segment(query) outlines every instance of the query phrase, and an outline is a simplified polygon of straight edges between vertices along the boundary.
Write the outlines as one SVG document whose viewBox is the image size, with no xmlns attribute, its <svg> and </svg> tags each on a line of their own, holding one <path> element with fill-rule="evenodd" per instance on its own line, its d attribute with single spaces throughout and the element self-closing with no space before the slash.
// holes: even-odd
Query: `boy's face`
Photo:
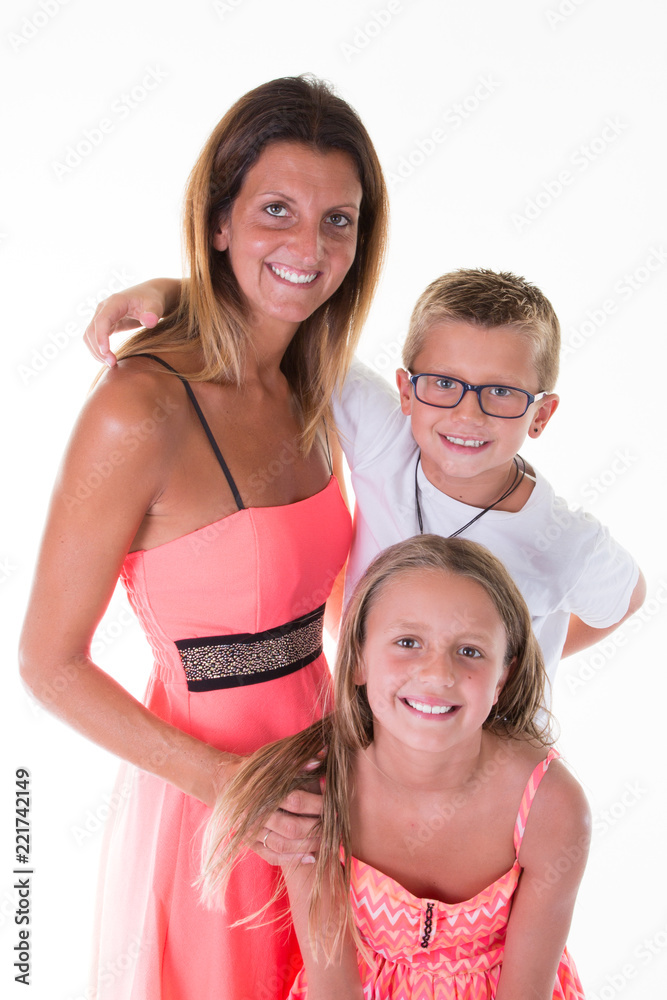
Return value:
<svg viewBox="0 0 667 1000">
<path fill-rule="evenodd" d="M 558 396 L 550 394 L 531 404 L 524 416 L 512 420 L 489 416 L 481 410 L 476 393 L 468 391 L 455 408 L 438 408 L 417 400 L 406 372 L 399 368 L 397 379 L 403 413 L 410 415 L 413 435 L 422 452 L 421 459 L 423 470 L 430 482 L 445 493 L 465 499 L 466 485 L 473 485 L 492 494 L 502 492 L 512 468 L 512 462 L 526 436 L 539 437 L 558 404 Z M 475 385 L 489 384 L 515 387 L 537 395 L 541 390 L 533 364 L 533 348 L 529 339 L 510 327 L 483 328 L 469 323 L 452 321 L 435 324 L 427 333 L 411 374 L 430 373 L 450 376 Z"/>
</svg>

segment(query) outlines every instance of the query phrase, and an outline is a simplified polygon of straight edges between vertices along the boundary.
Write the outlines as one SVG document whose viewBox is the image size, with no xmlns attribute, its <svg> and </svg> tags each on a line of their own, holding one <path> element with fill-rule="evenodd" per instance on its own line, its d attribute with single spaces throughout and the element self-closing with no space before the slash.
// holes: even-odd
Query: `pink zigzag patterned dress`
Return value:
<svg viewBox="0 0 667 1000">
<path fill-rule="evenodd" d="M 507 873 L 469 900 L 454 904 L 415 897 L 396 881 L 357 859 L 352 858 L 351 900 L 356 923 L 362 937 L 374 954 L 370 963 L 358 955 L 365 1000 L 491 1000 L 495 997 L 503 959 L 505 939 L 513 895 L 521 872 L 518 856 L 529 812 L 536 790 L 551 761 L 560 755 L 552 749 L 545 760 L 534 769 L 524 791 L 514 830 L 514 843 L 517 860 Z M 584 1000 L 584 993 L 573 961 L 565 948 L 559 965 L 552 1000 Z M 288 1000 L 305 1000 L 307 993 L 305 974 L 301 971 Z"/>
</svg>

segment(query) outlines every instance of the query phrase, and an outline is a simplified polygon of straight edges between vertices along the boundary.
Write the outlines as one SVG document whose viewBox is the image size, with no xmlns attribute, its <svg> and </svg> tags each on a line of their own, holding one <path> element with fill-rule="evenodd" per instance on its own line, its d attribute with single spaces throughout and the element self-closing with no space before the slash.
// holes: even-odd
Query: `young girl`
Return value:
<svg viewBox="0 0 667 1000">
<path fill-rule="evenodd" d="M 544 669 L 525 603 L 501 563 L 476 542 L 425 535 L 391 546 L 374 561 L 354 593 L 344 619 L 335 676 L 336 710 L 300 734 L 271 744 L 250 757 L 218 803 L 207 830 L 203 883 L 207 899 L 218 898 L 243 845 L 264 839 L 268 850 L 280 850 L 277 834 L 263 824 L 276 806 L 293 789 L 304 786 L 304 768 L 324 783 L 321 844 L 315 865 L 284 870 L 289 898 L 305 964 L 290 997 L 467 1000 L 542 1000 L 583 998 L 581 983 L 565 945 L 576 894 L 587 856 L 590 816 L 584 795 L 535 719 L 542 702 Z M 351 941 L 359 945 L 355 962 Z"/>
</svg>

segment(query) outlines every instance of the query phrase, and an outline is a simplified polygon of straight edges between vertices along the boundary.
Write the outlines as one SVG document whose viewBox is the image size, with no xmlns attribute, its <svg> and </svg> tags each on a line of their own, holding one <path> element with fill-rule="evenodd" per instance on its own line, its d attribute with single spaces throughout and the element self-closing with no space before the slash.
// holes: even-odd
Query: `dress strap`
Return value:
<svg viewBox="0 0 667 1000">
<path fill-rule="evenodd" d="M 325 448 L 325 452 L 328 464 L 330 475 L 333 475 L 333 463 L 329 439 L 326 424 L 325 422 L 324 426 Z"/>
<path fill-rule="evenodd" d="M 239 510 L 246 509 L 234 480 L 215 439 L 188 380 L 164 360 L 152 353 L 141 353 L 132 357 L 146 357 L 151 358 L 176 375 L 182 382 L 186 390 L 211 445 L 215 455 L 227 481 Z"/>
<path fill-rule="evenodd" d="M 551 761 L 560 757 L 559 752 L 551 747 L 546 758 L 535 767 L 526 785 L 521 802 L 514 829 L 514 844 L 516 856 L 518 857 L 525 830 L 526 823 L 535 794 L 540 783 L 546 772 Z"/>
</svg>

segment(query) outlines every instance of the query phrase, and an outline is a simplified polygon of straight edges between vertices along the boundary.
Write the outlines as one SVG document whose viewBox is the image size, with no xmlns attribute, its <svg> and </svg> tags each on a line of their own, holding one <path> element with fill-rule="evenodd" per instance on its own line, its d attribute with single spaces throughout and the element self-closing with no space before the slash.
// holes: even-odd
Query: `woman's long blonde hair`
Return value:
<svg viewBox="0 0 667 1000">
<path fill-rule="evenodd" d="M 238 854 L 257 839 L 266 819 L 292 790 L 303 788 L 308 780 L 324 777 L 323 808 L 319 832 L 321 837 L 310 904 L 310 934 L 323 943 L 328 957 L 336 954 L 347 929 L 357 940 L 348 898 L 350 881 L 350 823 L 351 773 L 355 754 L 369 746 L 373 738 L 373 718 L 365 686 L 356 684 L 364 647 L 368 615 L 389 580 L 408 571 L 434 570 L 472 580 L 481 586 L 493 602 L 504 627 L 507 640 L 505 663 L 512 666 L 497 703 L 482 727 L 503 739 L 525 739 L 549 746 L 549 715 L 544 706 L 545 671 L 541 651 L 532 630 L 530 612 L 505 567 L 482 545 L 466 540 L 424 534 L 394 545 L 377 557 L 357 586 L 345 612 L 338 648 L 334 680 L 335 710 L 299 734 L 264 746 L 247 760 L 219 800 L 207 828 L 203 844 L 202 895 L 209 904 L 224 905 L 224 890 Z M 322 901 L 325 885 L 329 895 L 331 919 L 328 928 L 322 928 Z M 238 922 L 247 922 L 259 916 L 252 913 Z"/>
<path fill-rule="evenodd" d="M 190 280 L 183 283 L 179 305 L 155 329 L 138 331 L 117 352 L 119 359 L 147 351 L 189 352 L 195 344 L 201 347 L 204 363 L 200 371 L 188 374 L 189 380 L 240 383 L 247 344 L 247 307 L 226 253 L 213 247 L 213 238 L 221 222 L 227 219 L 246 175 L 267 145 L 278 142 L 295 142 L 320 152 L 345 151 L 355 163 L 362 189 L 356 256 L 338 290 L 299 326 L 283 358 L 281 367 L 303 412 L 303 450 L 310 448 L 322 418 L 329 419 L 330 401 L 337 384 L 345 377 L 378 283 L 386 249 L 388 221 L 388 199 L 382 171 L 373 145 L 357 113 L 324 82 L 307 75 L 277 79 L 263 84 L 240 98 L 220 121 L 206 143 L 189 177 L 184 206 L 184 249 Z"/>
</svg>

